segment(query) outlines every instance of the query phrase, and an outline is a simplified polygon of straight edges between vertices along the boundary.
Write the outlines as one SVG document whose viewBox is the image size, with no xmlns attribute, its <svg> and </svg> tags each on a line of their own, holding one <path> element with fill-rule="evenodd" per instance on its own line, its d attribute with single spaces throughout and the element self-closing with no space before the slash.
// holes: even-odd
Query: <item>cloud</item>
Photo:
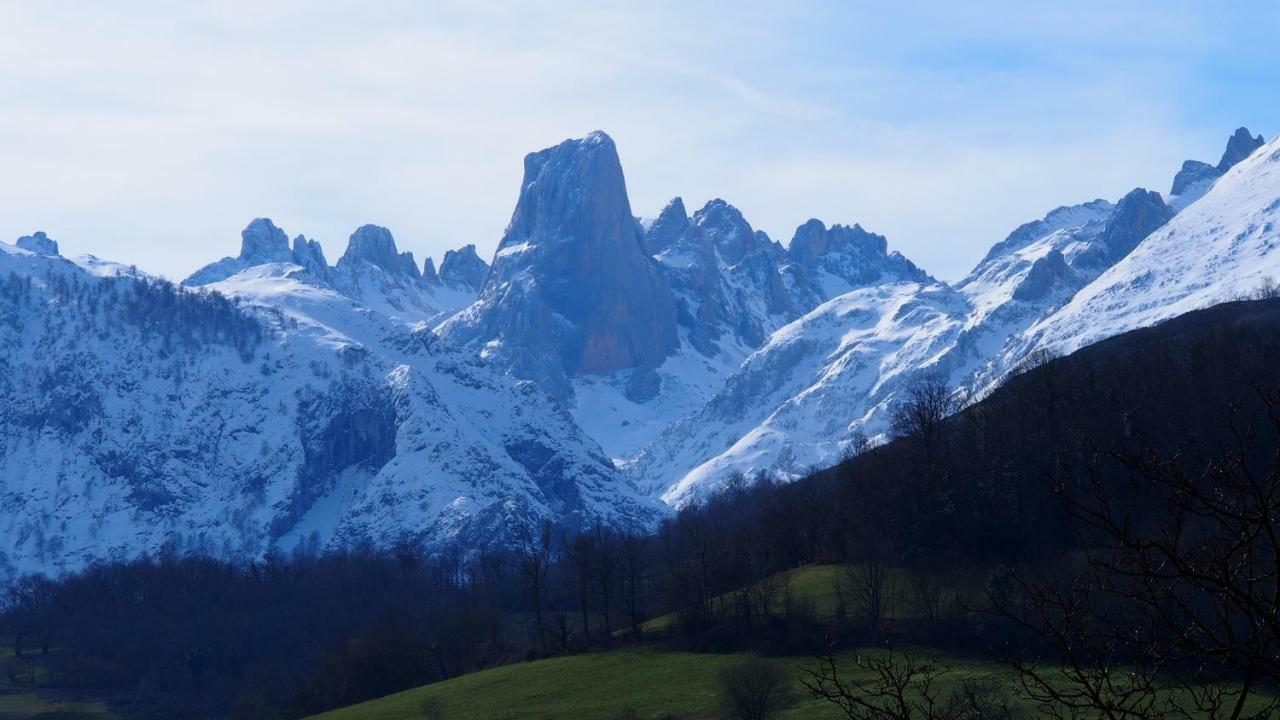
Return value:
<svg viewBox="0 0 1280 720">
<path fill-rule="evenodd" d="M 652 213 L 675 193 L 694 203 L 719 195 L 739 205 L 753 223 L 783 240 L 807 217 L 865 224 L 941 277 L 956 277 L 1012 227 L 1061 203 L 1119 194 L 1139 183 L 1163 190 L 1183 157 L 1215 158 L 1226 133 L 1242 122 L 1269 133 L 1279 129 L 1273 80 L 1266 73 L 1265 5 L 1227 10 L 1175 4 L 1073 4 L 1070 11 L 991 2 L 956 11 L 947 3 L 924 3 L 903 11 L 876 3 L 744 3 L 729 12 L 716 3 L 352 3 L 256 2 L 206 5 L 41 3 L 0 5 L 0 159 L 0 232 L 13 236 L 45 228 L 71 252 L 91 252 L 176 277 L 236 249 L 238 230 L 253 216 L 270 215 L 288 231 L 318 238 L 332 259 L 342 252 L 348 232 L 366 221 L 387 225 L 418 259 L 470 241 L 491 252 L 511 213 L 525 153 L 600 127 L 617 139 L 636 213 Z"/>
</svg>

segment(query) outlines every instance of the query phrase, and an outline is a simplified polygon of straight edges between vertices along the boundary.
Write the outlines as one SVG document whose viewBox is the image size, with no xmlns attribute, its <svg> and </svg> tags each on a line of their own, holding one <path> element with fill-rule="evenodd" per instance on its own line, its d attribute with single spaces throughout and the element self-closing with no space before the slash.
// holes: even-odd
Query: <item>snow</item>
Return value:
<svg viewBox="0 0 1280 720">
<path fill-rule="evenodd" d="M 111 314 L 123 300 L 65 301 L 48 278 L 66 278 L 107 297 L 125 298 L 135 278 L 117 276 L 120 267 L 101 260 L 48 258 L 0 242 L 0 281 L 30 278 L 30 302 L 0 295 L 0 534 L 0 579 L 24 572 L 70 570 L 96 560 L 154 551 L 167 542 L 237 558 L 314 541 L 324 548 L 365 540 L 386 544 L 407 536 L 433 547 L 456 540 L 472 548 L 504 543 L 520 523 L 541 519 L 650 528 L 666 511 L 656 499 L 642 496 L 562 407 L 531 384 L 511 379 L 425 329 L 438 308 L 412 304 L 406 288 L 369 273 L 347 285 L 360 296 L 313 280 L 297 264 L 278 262 L 255 265 L 186 295 L 179 307 L 216 292 L 232 297 L 267 330 L 246 355 L 212 335 L 191 345 L 151 323 L 141 324 Z"/>
<path fill-rule="evenodd" d="M 652 257 L 683 307 L 678 348 L 655 367 L 569 376 L 567 392 L 550 396 L 541 379 L 517 380 L 484 360 L 523 352 L 497 338 L 458 348 L 448 338 L 449 328 L 481 313 L 475 289 L 426 282 L 393 262 L 379 264 L 354 256 L 333 269 L 281 249 L 283 233 L 262 219 L 246 229 L 248 246 L 268 238 L 268 250 L 225 259 L 197 272 L 201 295 L 175 301 L 179 307 L 215 292 L 231 297 L 266 330 L 249 350 L 198 327 L 192 343 L 152 322 L 112 316 L 134 282 L 156 282 L 130 267 L 91 256 L 66 259 L 0 242 L 0 283 L 16 274 L 31 286 L 0 297 L 0 528 L 0 578 L 31 569 L 58 570 L 155 549 L 167 540 L 232 556 L 257 556 L 269 549 L 415 538 L 433 546 L 455 540 L 477 547 L 501 541 L 520 522 L 540 518 L 650 527 L 670 509 L 712 494 L 735 472 L 796 478 L 813 466 L 833 463 L 859 437 L 881 440 L 902 392 L 924 377 L 943 379 L 963 401 L 982 396 L 1037 347 L 1067 352 L 1128 330 L 1251 293 L 1280 268 L 1280 140 L 1274 140 L 1215 180 L 1190 186 L 1170 201 L 1177 214 L 1109 268 L 1097 261 L 1105 227 L 1119 207 L 1103 199 L 1057 208 L 999 241 L 969 275 L 952 285 L 935 281 L 861 228 L 831 227 L 832 236 L 809 235 L 811 250 L 842 237 L 843 246 L 804 263 L 757 238 L 732 206 L 715 200 Z M 511 276 L 503 299 L 513 307 L 536 295 L 540 278 L 527 267 Z M 115 301 L 84 305 L 62 288 L 70 282 L 99 288 Z M 500 249 L 499 256 L 526 253 L 534 247 L 526 241 Z M 552 313 L 546 327 L 574 330 L 566 317 Z M 387 257 L 399 258 L 387 232 Z M 722 253 L 745 253 L 731 265 Z"/>
<path fill-rule="evenodd" d="M 1110 336 L 1253 293 L 1264 280 L 1280 278 L 1280 253 L 1274 252 L 1280 243 L 1280 139 L 1273 140 L 1219 178 L 1208 192 L 1147 239 L 1130 254 L 1076 294 L 1063 308 L 1030 328 L 1023 343 L 1068 352 Z"/>
</svg>

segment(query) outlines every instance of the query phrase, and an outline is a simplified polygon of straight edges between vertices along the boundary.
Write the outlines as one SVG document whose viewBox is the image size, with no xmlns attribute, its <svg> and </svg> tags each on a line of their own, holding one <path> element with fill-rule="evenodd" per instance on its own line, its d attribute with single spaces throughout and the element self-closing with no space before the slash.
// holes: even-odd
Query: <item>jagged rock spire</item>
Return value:
<svg viewBox="0 0 1280 720">
<path fill-rule="evenodd" d="M 658 216 L 648 228 L 645 238 L 646 248 L 650 254 L 657 254 L 669 248 L 677 243 L 690 224 L 690 219 L 681 197 L 675 197 L 667 203 Z"/>
<path fill-rule="evenodd" d="M 1217 166 L 1218 172 L 1223 173 L 1250 155 L 1258 148 L 1265 144 L 1265 140 L 1261 135 L 1253 136 L 1246 127 L 1239 127 L 1229 139 L 1223 154 Z"/>
<path fill-rule="evenodd" d="M 632 214 L 614 141 L 601 131 L 525 156 L 523 183 L 516 209 L 500 243 L 478 303 L 447 329 L 463 342 L 500 339 L 503 347 L 519 348 L 521 357 L 508 358 L 514 372 L 539 379 L 562 396 L 568 394 L 567 376 L 580 373 L 603 373 L 632 367 L 657 365 L 678 346 L 675 300 L 658 267 L 644 250 L 640 228 Z"/>
<path fill-rule="evenodd" d="M 439 269 L 440 280 L 444 284 L 477 292 L 483 285 L 490 269 L 489 264 L 479 257 L 474 244 L 468 244 L 456 250 L 446 251 Z"/>
<path fill-rule="evenodd" d="M 299 234 L 293 241 L 292 258 L 293 262 L 301 266 L 315 278 L 328 280 L 329 276 L 329 268 L 320 244 Z"/>
</svg>

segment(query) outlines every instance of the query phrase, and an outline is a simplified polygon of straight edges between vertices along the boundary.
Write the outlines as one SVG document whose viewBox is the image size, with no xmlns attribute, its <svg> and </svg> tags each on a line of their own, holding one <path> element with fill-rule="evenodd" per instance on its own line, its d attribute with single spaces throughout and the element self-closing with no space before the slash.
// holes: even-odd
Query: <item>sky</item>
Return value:
<svg viewBox="0 0 1280 720">
<path fill-rule="evenodd" d="M 634 214 L 651 217 L 676 194 L 692 209 L 718 196 L 738 206 L 752 225 L 786 244 L 797 226 L 813 216 L 830 223 L 860 223 L 939 278 L 957 279 L 1011 229 L 1059 205 L 1120 196 L 1137 185 L 1165 192 L 1184 158 L 1216 162 L 1231 131 L 1242 124 L 1270 139 L 1280 132 L 1280 77 L 1274 39 L 1280 16 L 1278 3 L 1157 3 L 881 2 L 351 2 L 85 3 L 52 1 L 0 5 L 0 240 L 45 229 L 69 256 L 88 252 L 178 280 L 218 257 L 237 254 L 240 230 L 254 217 L 270 217 L 287 232 L 320 240 L 331 264 L 341 255 L 350 232 L 363 223 L 383 224 L 419 260 L 471 242 L 490 257 L 512 213 L 526 153 L 602 128 L 617 141 Z"/>
</svg>

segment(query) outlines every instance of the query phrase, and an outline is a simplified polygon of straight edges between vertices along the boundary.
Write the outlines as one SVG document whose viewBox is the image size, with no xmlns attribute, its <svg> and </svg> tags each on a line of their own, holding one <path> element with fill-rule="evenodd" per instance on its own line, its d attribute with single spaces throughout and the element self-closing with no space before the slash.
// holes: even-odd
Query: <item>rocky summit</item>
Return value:
<svg viewBox="0 0 1280 720">
<path fill-rule="evenodd" d="M 660 364 L 678 345 L 675 300 L 655 262 L 645 253 L 641 228 L 632 215 L 619 158 L 613 140 L 600 131 L 579 140 L 570 140 L 525 157 L 524 176 L 515 211 L 501 240 L 477 303 L 446 324 L 444 334 L 462 344 L 486 348 L 486 356 L 520 376 L 536 379 L 562 397 L 572 394 L 566 378 L 577 373 L 605 373 L 622 369 Z"/>
</svg>

